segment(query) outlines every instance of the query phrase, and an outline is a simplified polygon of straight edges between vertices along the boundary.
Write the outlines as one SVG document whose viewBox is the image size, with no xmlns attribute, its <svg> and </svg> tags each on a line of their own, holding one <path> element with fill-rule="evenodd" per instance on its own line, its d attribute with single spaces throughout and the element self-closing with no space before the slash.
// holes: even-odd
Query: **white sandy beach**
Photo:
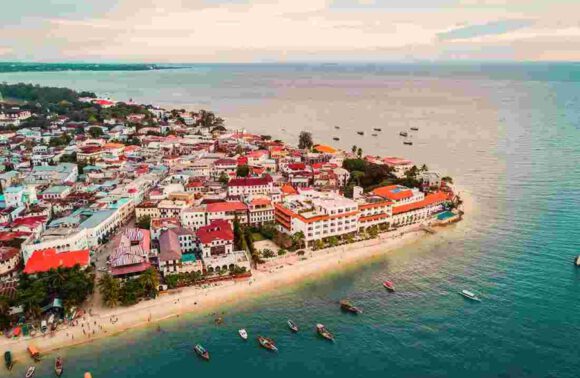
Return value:
<svg viewBox="0 0 580 378">
<path fill-rule="evenodd" d="M 313 252 L 307 252 L 305 256 L 290 254 L 270 261 L 253 271 L 253 276 L 247 280 L 227 281 L 207 287 L 189 287 L 168 292 L 154 300 L 144 301 L 129 307 L 118 307 L 113 309 L 103 308 L 92 309 L 92 315 L 86 314 L 77 326 L 60 329 L 52 336 L 48 335 L 10 339 L 0 339 L 0 350 L 9 350 L 17 356 L 25 354 L 28 345 L 33 344 L 43 353 L 74 345 L 82 344 L 120 333 L 129 329 L 149 325 L 160 320 L 191 312 L 202 313 L 214 310 L 225 304 L 230 304 L 251 297 L 259 296 L 276 289 L 283 288 L 323 274 L 330 271 L 335 271 L 404 246 L 429 236 L 416 225 L 390 233 L 381 234 L 379 238 Z M 464 198 L 464 209 L 469 213 L 473 206 L 471 198 Z M 439 232 L 445 232 L 445 228 L 439 228 Z"/>
</svg>

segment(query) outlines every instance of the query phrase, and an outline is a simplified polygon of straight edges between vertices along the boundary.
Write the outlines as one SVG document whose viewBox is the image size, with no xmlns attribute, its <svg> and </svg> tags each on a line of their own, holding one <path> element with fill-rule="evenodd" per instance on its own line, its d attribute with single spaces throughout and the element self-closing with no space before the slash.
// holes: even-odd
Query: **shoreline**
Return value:
<svg viewBox="0 0 580 378">
<path fill-rule="evenodd" d="M 416 225 L 393 233 L 380 234 L 378 238 L 308 253 L 301 258 L 294 254 L 276 261 L 285 260 L 281 263 L 273 264 L 266 270 L 253 270 L 252 278 L 214 284 L 208 287 L 187 287 L 164 294 L 153 300 L 143 301 L 130 307 L 102 308 L 93 311 L 91 316 L 87 312 L 75 327 L 60 328 L 53 336 L 48 335 L 11 339 L 3 339 L 0 344 L 3 350 L 10 350 L 16 358 L 27 354 L 27 345 L 34 344 L 39 350 L 41 355 L 117 335 L 189 313 L 201 313 L 213 310 L 226 303 L 235 303 L 269 293 L 277 289 L 302 282 L 306 279 L 317 277 L 330 271 L 337 271 L 421 240 L 429 235 Z M 118 319 L 113 323 L 114 318 Z"/>
<path fill-rule="evenodd" d="M 398 249 L 433 236 L 421 228 L 420 223 L 381 234 L 377 238 L 317 251 L 309 251 L 303 256 L 290 254 L 268 261 L 257 269 L 252 270 L 252 276 L 248 278 L 221 282 L 207 285 L 180 288 L 162 294 L 153 300 L 146 300 L 129 307 L 108 308 L 100 306 L 80 318 L 78 326 L 61 328 L 52 337 L 48 334 L 40 336 L 15 339 L 0 338 L 0 348 L 11 351 L 14 357 L 28 359 L 27 346 L 33 344 L 39 349 L 41 356 L 61 350 L 116 336 L 131 330 L 139 329 L 186 314 L 200 314 L 214 310 L 225 304 L 238 303 L 248 299 L 270 294 L 279 288 L 287 289 L 309 279 L 316 279 L 328 272 L 338 272 L 361 263 L 365 263 Z M 461 188 L 464 213 L 471 215 L 477 212 L 477 206 L 470 192 Z M 447 232 L 449 226 L 440 226 L 436 228 L 436 234 Z M 461 225 L 469 218 L 464 215 Z M 111 322 L 114 317 L 117 321 Z"/>
</svg>

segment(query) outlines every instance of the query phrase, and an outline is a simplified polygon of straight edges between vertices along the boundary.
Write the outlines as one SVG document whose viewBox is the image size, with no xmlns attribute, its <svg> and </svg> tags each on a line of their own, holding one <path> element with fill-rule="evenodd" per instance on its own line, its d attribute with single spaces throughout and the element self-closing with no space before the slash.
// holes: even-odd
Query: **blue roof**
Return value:
<svg viewBox="0 0 580 378">
<path fill-rule="evenodd" d="M 88 219 L 81 223 L 79 227 L 83 229 L 94 228 L 115 213 L 115 210 L 107 209 L 109 210 L 101 210 L 97 211 L 91 215 Z"/>
</svg>

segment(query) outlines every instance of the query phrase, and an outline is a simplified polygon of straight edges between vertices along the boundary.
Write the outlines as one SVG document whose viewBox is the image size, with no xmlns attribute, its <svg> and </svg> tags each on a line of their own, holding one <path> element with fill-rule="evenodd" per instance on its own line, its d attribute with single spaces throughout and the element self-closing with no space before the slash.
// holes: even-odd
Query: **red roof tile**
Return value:
<svg viewBox="0 0 580 378">
<path fill-rule="evenodd" d="M 266 175 L 262 177 L 253 177 L 239 178 L 233 179 L 228 182 L 228 186 L 260 186 L 267 185 L 273 181 L 271 177 L 272 176 Z"/>
<path fill-rule="evenodd" d="M 443 192 L 436 192 L 438 193 L 428 194 L 424 200 L 402 205 L 393 207 L 392 211 L 393 215 L 399 214 L 414 210 L 433 205 L 440 203 L 449 199 L 448 194 Z"/>
<path fill-rule="evenodd" d="M 399 200 L 412 197 L 413 195 L 413 191 L 405 187 L 397 185 L 390 185 L 388 186 L 380 187 L 373 190 L 372 193 L 381 197 L 396 201 Z"/>
<path fill-rule="evenodd" d="M 206 207 L 207 212 L 216 212 L 239 211 L 247 210 L 247 206 L 243 203 L 239 201 L 233 201 L 229 202 L 221 202 L 211 203 L 207 204 L 207 209 Z"/>
<path fill-rule="evenodd" d="M 206 226 L 200 227 L 197 232 L 197 236 L 203 244 L 208 244 L 215 240 L 220 240 L 233 241 L 234 237 L 232 228 L 229 222 L 225 220 L 217 220 Z"/>
<path fill-rule="evenodd" d="M 32 274 L 41 272 L 45 272 L 53 268 L 64 267 L 71 268 L 78 264 L 81 266 L 87 266 L 90 260 L 89 249 L 57 253 L 55 249 L 48 249 L 34 252 L 27 262 L 23 273 Z"/>
</svg>

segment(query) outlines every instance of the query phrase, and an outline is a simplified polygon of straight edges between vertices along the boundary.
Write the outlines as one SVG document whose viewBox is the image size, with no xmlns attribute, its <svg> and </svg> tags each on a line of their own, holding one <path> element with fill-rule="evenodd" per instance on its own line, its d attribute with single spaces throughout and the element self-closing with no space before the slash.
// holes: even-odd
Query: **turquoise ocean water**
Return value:
<svg viewBox="0 0 580 378">
<path fill-rule="evenodd" d="M 466 220 L 433 236 L 373 260 L 323 278 L 315 277 L 297 286 L 281 288 L 260 298 L 224 306 L 226 325 L 216 327 L 210 314 L 194 314 L 163 322 L 161 333 L 154 326 L 65 351 L 66 377 L 79 377 L 89 369 L 95 378 L 190 376 L 226 377 L 235 374 L 286 377 L 386 377 L 576 377 L 580 369 L 580 270 L 573 267 L 572 260 L 580 251 L 580 66 L 575 64 L 517 64 L 511 65 L 387 65 L 325 66 L 285 65 L 195 66 L 187 69 L 144 72 L 58 72 L 1 74 L 0 81 L 23 81 L 91 90 L 120 99 L 184 107 L 213 109 L 224 115 L 229 125 L 293 141 L 301 130 L 311 130 L 316 140 L 348 148 L 354 143 L 372 154 L 403 155 L 452 176 L 473 204 Z M 275 338 L 281 350 L 277 355 L 258 348 L 254 337 L 260 333 Z M 364 315 L 353 316 L 339 312 L 336 302 L 347 297 L 364 309 Z M 336 334 L 336 344 L 327 343 L 314 335 L 314 325 L 321 321 Z M 199 341 L 212 352 L 212 361 L 207 364 L 194 356 L 190 347 Z M 412 147 L 402 145 L 397 133 L 412 126 L 419 127 Z M 479 304 L 466 301 L 456 293 L 463 288 L 477 292 L 483 300 Z M 399 292 L 388 295 L 379 284 L 386 278 L 394 279 Z M 52 363 L 49 358 L 38 367 L 37 376 L 52 376 Z M 291 317 L 303 328 L 299 334 L 291 334 L 284 323 Z M 235 332 L 242 327 L 248 328 L 251 340 L 243 343 Z M 370 136 L 374 127 L 383 128 L 377 137 Z M 367 130 L 366 136 L 357 136 L 356 130 Z M 22 375 L 21 366 L 11 376 Z"/>
</svg>

